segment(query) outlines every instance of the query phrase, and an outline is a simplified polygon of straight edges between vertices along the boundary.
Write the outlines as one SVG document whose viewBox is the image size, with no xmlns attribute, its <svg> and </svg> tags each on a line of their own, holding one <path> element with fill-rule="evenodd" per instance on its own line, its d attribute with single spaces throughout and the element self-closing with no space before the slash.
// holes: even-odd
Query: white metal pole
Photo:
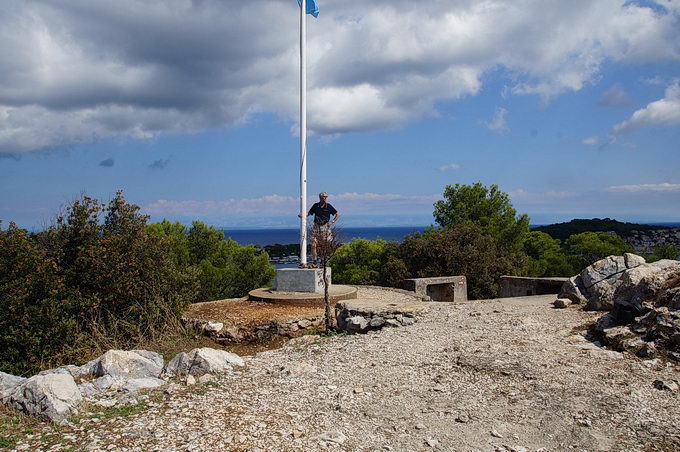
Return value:
<svg viewBox="0 0 680 452">
<path fill-rule="evenodd" d="M 301 161 L 300 172 L 300 211 L 301 215 L 300 230 L 300 261 L 302 265 L 307 265 L 307 210 L 306 206 L 307 190 L 307 148 L 306 143 L 307 139 L 306 120 L 306 0 L 301 0 L 300 15 L 300 157 Z"/>
</svg>

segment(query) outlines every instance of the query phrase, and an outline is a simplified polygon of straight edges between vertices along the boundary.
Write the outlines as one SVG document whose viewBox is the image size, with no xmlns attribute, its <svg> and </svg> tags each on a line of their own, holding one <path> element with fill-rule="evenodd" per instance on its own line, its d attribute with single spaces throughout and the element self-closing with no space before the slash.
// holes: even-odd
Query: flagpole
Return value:
<svg viewBox="0 0 680 452">
<path fill-rule="evenodd" d="M 300 15 L 300 157 L 301 161 L 300 174 L 300 211 L 301 215 L 300 228 L 300 262 L 303 266 L 307 264 L 307 210 L 306 206 L 307 192 L 307 158 L 306 153 L 307 149 L 306 110 L 306 0 L 301 0 Z"/>
</svg>

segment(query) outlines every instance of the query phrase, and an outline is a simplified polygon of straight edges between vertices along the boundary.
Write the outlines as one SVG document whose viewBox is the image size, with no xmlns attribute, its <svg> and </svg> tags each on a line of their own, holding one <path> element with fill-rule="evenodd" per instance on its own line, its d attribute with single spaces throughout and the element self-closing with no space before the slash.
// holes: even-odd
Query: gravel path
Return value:
<svg viewBox="0 0 680 452">
<path fill-rule="evenodd" d="M 362 335 L 330 337 L 311 344 L 312 339 L 298 339 L 283 348 L 248 357 L 244 371 L 219 377 L 215 382 L 187 387 L 175 384 L 146 400 L 147 408 L 136 414 L 98 421 L 86 420 L 64 431 L 62 447 L 74 450 L 197 451 L 312 451 L 321 450 L 366 451 L 519 451 L 604 450 L 609 451 L 680 450 L 680 393 L 655 389 L 654 380 L 680 380 L 677 366 L 656 361 L 645 361 L 598 348 L 576 334 L 598 315 L 571 309 L 556 310 L 551 307 L 552 295 L 460 304 L 429 303 L 429 312 L 415 325 Z M 398 301 L 404 294 L 362 287 L 358 297 L 388 298 Z"/>
</svg>

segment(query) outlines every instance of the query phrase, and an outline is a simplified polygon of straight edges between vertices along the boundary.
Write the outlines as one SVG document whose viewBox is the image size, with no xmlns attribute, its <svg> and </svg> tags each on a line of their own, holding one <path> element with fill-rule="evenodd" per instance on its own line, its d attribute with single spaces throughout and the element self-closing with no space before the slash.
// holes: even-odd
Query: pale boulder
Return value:
<svg viewBox="0 0 680 452">
<path fill-rule="evenodd" d="M 94 370 L 94 375 L 98 377 L 109 375 L 114 378 L 123 379 L 155 377 L 159 377 L 163 368 L 163 358 L 158 353 L 141 350 L 126 351 L 120 350 L 109 350 L 100 358 Z"/>
<path fill-rule="evenodd" d="M 0 402 L 5 400 L 11 394 L 14 389 L 27 379 L 23 377 L 16 376 L 6 373 L 0 371 Z"/>
<path fill-rule="evenodd" d="M 214 374 L 231 372 L 234 367 L 242 367 L 246 365 L 241 357 L 235 354 L 220 350 L 208 348 L 198 348 L 186 353 L 180 353 L 171 360 L 166 367 L 165 374 L 169 376 L 178 376 L 187 375 L 200 376 L 209 373 Z"/>
<path fill-rule="evenodd" d="M 64 424 L 69 417 L 77 413 L 77 409 L 82 401 L 82 396 L 72 376 L 67 374 L 60 374 L 37 375 L 28 379 L 15 388 L 9 399 L 9 405 L 20 411 L 43 420 L 57 423 Z"/>
</svg>

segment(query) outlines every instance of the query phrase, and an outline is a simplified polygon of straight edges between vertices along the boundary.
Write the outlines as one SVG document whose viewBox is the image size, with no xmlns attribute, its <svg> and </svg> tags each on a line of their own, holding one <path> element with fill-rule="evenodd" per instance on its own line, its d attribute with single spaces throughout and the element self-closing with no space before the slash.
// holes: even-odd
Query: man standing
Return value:
<svg viewBox="0 0 680 452">
<path fill-rule="evenodd" d="M 311 251 L 312 261 L 311 268 L 315 268 L 318 266 L 315 263 L 317 258 L 316 247 L 316 241 L 319 236 L 332 238 L 331 226 L 337 221 L 341 214 L 329 203 L 327 201 L 328 196 L 326 192 L 321 192 L 319 195 L 319 202 L 312 205 L 307 215 L 314 215 L 313 231 L 312 236 Z M 298 214 L 298 217 L 302 218 L 302 214 Z M 331 216 L 335 217 L 331 220 Z"/>
</svg>

